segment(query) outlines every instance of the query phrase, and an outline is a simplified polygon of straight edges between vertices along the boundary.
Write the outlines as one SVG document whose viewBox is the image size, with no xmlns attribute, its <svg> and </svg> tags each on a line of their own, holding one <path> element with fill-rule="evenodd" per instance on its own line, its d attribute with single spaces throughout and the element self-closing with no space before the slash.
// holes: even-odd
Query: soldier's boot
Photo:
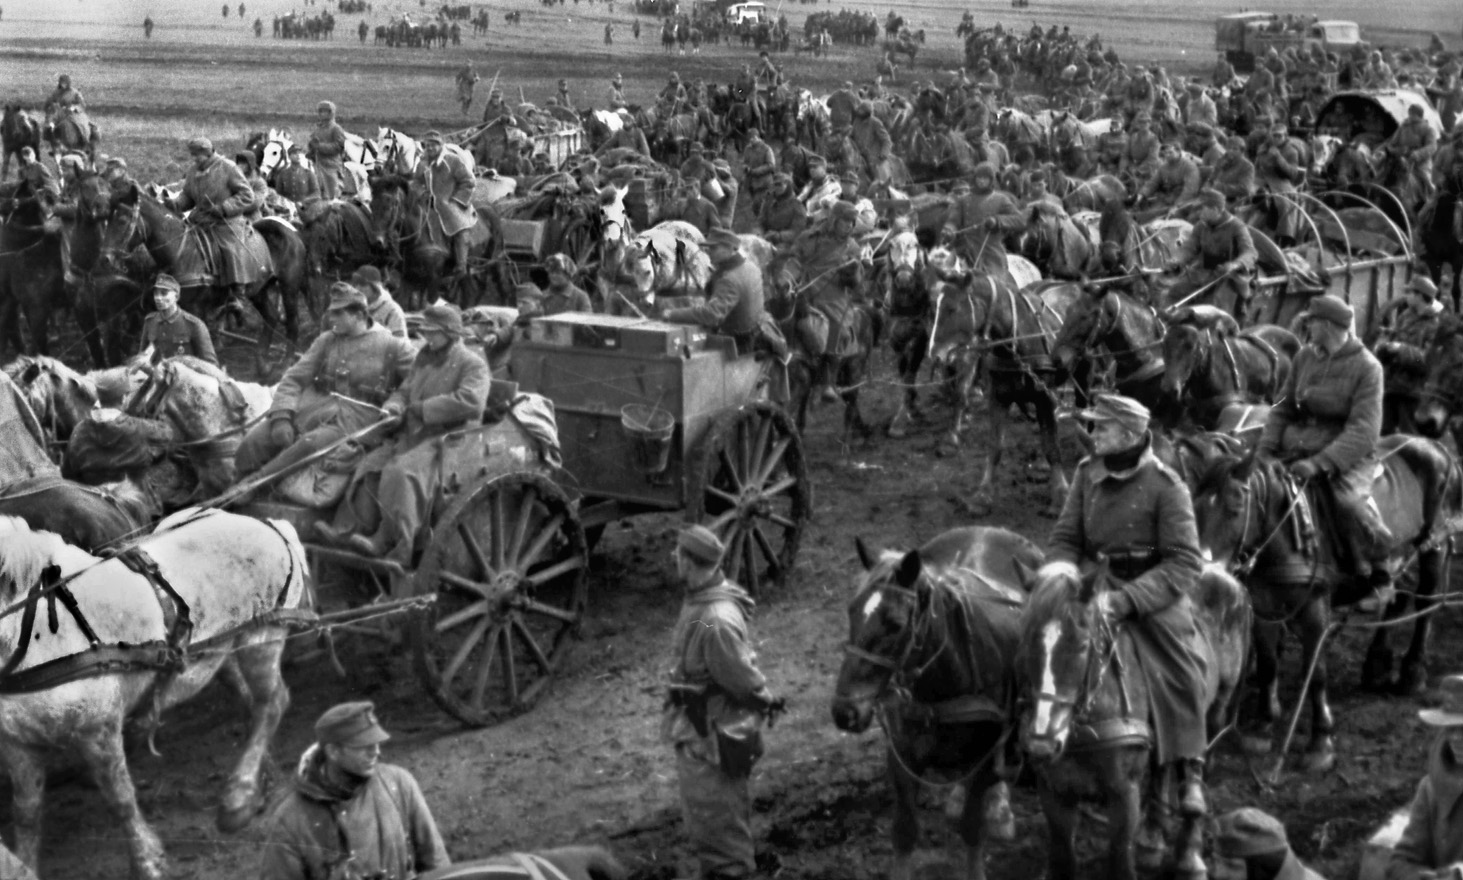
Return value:
<svg viewBox="0 0 1463 880">
<path fill-rule="evenodd" d="M 1371 591 L 1357 603 L 1358 610 L 1367 613 L 1379 613 L 1385 610 L 1395 595 L 1391 572 L 1387 563 L 1394 536 L 1383 520 L 1373 498 L 1368 496 L 1354 500 L 1338 501 L 1338 508 L 1347 521 L 1344 525 L 1352 538 L 1355 549 L 1363 568 L 1369 563 L 1368 585 Z"/>
<path fill-rule="evenodd" d="M 1182 782 L 1180 802 L 1180 811 L 1183 816 L 1198 817 L 1209 814 L 1204 788 L 1204 759 L 1186 759 L 1181 762 Z"/>
<path fill-rule="evenodd" d="M 816 385 L 821 386 L 820 397 L 822 401 L 831 403 L 839 401 L 839 395 L 836 386 L 839 362 L 839 358 L 832 354 L 824 354 L 819 360 Z"/>
<path fill-rule="evenodd" d="M 74 273 L 71 257 L 71 251 L 70 236 L 63 232 L 58 235 L 60 258 L 63 274 L 63 282 L 67 288 L 78 285 L 79 279 Z"/>
<path fill-rule="evenodd" d="M 456 278 L 465 278 L 469 271 L 469 229 L 455 235 L 451 240 L 452 252 L 452 275 Z"/>
</svg>

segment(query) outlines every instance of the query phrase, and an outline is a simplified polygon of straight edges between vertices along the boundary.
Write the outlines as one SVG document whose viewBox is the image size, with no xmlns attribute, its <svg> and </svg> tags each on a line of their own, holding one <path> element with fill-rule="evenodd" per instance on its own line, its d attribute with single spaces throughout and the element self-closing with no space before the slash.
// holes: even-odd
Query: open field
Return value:
<svg viewBox="0 0 1463 880">
<path fill-rule="evenodd" d="M 334 42 L 279 41 L 268 36 L 271 17 L 298 7 L 283 0 L 248 0 L 245 21 L 205 0 L 9 0 L 0 21 L 0 72 L 9 94 L 39 105 L 60 72 L 71 72 L 102 130 L 102 151 L 124 155 L 141 179 L 176 179 L 184 140 L 203 132 L 229 152 L 251 131 L 278 124 L 305 133 L 320 98 L 336 100 L 346 127 L 370 136 L 381 123 L 411 131 L 467 126 L 453 99 L 452 74 L 469 57 L 483 76 L 478 107 L 495 72 L 509 96 L 543 101 L 562 75 L 582 105 L 601 104 L 610 74 L 623 71 L 631 100 L 648 100 L 670 71 L 725 83 L 754 52 L 716 46 L 695 57 L 662 56 L 652 18 L 637 43 L 630 35 L 630 4 L 572 3 L 549 10 L 527 0 L 494 5 L 491 33 L 446 50 L 386 49 L 355 41 L 356 15 L 340 15 Z M 691 873 L 681 854 L 671 755 L 656 739 L 666 638 L 676 611 L 676 588 L 667 554 L 673 519 L 652 517 L 609 528 L 591 578 L 591 620 L 562 677 L 536 711 L 491 730 L 463 731 L 420 693 L 404 654 L 357 641 L 340 646 L 348 675 L 339 680 L 323 660 L 287 669 L 295 698 L 273 755 L 278 780 L 289 773 L 322 709 L 339 700 L 373 698 L 394 734 L 385 758 L 415 771 L 457 858 L 572 841 L 607 841 L 645 878 L 663 880 Z M 854 535 L 905 547 L 967 520 L 957 499 L 974 488 L 982 438 L 977 431 L 960 454 L 936 454 L 937 429 L 848 451 L 838 445 L 839 413 L 817 410 L 807 434 L 817 509 L 792 585 L 761 608 L 754 625 L 764 669 L 792 709 L 773 732 L 756 784 L 759 832 L 770 875 L 801 880 L 860 880 L 885 876 L 889 803 L 877 735 L 847 737 L 833 729 L 827 710 L 845 631 L 844 607 L 855 569 Z M 1422 767 L 1425 742 L 1415 700 L 1379 698 L 1356 689 L 1362 640 L 1350 631 L 1333 646 L 1333 698 L 1339 725 L 1337 770 L 1320 778 L 1289 775 L 1277 790 L 1261 790 L 1244 760 L 1226 751 L 1212 772 L 1215 806 L 1259 805 L 1286 819 L 1298 850 L 1332 879 L 1352 877 L 1365 833 L 1409 797 Z M 182 878 L 225 880 L 253 876 L 263 828 L 226 838 L 212 829 L 211 807 L 242 737 L 244 715 L 221 686 L 168 718 L 156 741 L 164 759 L 132 755 L 143 810 L 156 823 Z M 953 28 L 967 7 L 981 24 L 1069 24 L 1076 33 L 1098 31 L 1126 57 L 1194 71 L 1210 65 L 1214 16 L 1239 7 L 1221 2 L 1040 2 L 1020 11 L 999 3 L 854 2 L 881 17 L 892 7 L 930 37 L 913 75 L 923 78 L 960 64 Z M 43 876 L 71 880 L 125 877 L 125 846 L 94 788 L 74 783 L 52 790 Z M 1348 0 L 1324 4 L 1325 17 L 1352 17 L 1385 41 L 1420 43 L 1434 30 L 1458 47 L 1463 10 L 1455 0 L 1376 4 Z M 995 513 L 982 519 L 1042 539 L 1051 523 L 1037 517 L 1045 484 L 1027 477 L 1034 438 L 1020 429 Z M 1038 877 L 1047 833 L 1032 790 L 1017 792 L 1018 842 L 992 848 L 992 878 Z M 780 58 L 794 81 L 820 92 L 872 72 L 875 50 L 837 47 L 831 59 Z M 931 797 L 919 877 L 954 878 L 957 845 Z M 1434 631 L 1433 673 L 1463 669 L 1463 616 L 1449 612 Z M 886 355 L 864 401 L 874 420 L 891 417 L 896 400 Z M 417 5 L 379 3 L 367 19 L 373 25 Z M 1305 13 L 1322 6 L 1287 0 L 1268 8 Z M 788 4 L 783 9 L 798 27 L 811 6 Z M 501 12 L 521 7 L 522 26 L 504 25 Z M 152 41 L 141 37 L 144 13 L 158 22 Z M 262 15 L 266 36 L 256 40 L 246 26 Z M 614 46 L 603 45 L 603 25 L 618 23 Z M 1101 828 L 1089 831 L 1088 856 L 1101 840 Z M 0 828 L 9 829 L 8 808 L 0 805 Z"/>
</svg>

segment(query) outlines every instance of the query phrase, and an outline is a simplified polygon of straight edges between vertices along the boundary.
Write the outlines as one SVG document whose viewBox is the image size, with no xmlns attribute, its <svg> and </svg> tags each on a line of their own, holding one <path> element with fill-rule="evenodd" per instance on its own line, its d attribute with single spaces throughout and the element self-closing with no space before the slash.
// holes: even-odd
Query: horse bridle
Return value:
<svg viewBox="0 0 1463 880">
<path fill-rule="evenodd" d="M 845 654 L 890 672 L 890 677 L 874 698 L 876 699 L 892 686 L 899 692 L 907 692 L 907 683 L 915 681 L 924 675 L 943 652 L 948 639 L 929 655 L 928 659 L 910 673 L 907 669 L 916 648 L 925 640 L 932 615 L 928 613 L 917 615 L 917 619 L 908 630 L 908 636 L 897 657 L 871 652 L 849 641 L 842 646 Z M 907 598 L 914 603 L 917 613 L 919 598 L 917 591 L 891 583 L 878 588 Z"/>
<path fill-rule="evenodd" d="M 1037 702 L 1044 701 L 1056 708 L 1066 708 L 1071 710 L 1070 720 L 1067 726 L 1085 721 L 1095 695 L 1103 685 L 1108 669 L 1117 661 L 1117 630 L 1104 614 L 1097 613 L 1095 627 L 1097 636 L 1105 641 L 1106 649 L 1102 651 L 1088 649 L 1081 682 L 1074 697 L 1069 699 L 1048 691 L 1038 690 L 1036 696 Z M 1039 740 L 1057 738 L 1056 732 L 1050 732 L 1030 737 Z M 1122 689 L 1123 697 L 1126 703 L 1126 689 Z"/>
</svg>

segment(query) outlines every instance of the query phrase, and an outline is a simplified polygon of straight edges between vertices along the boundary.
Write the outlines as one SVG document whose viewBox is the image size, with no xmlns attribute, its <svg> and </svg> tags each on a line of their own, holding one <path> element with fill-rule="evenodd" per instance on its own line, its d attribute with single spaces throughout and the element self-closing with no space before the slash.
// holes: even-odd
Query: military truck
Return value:
<svg viewBox="0 0 1463 880">
<path fill-rule="evenodd" d="M 1223 52 L 1238 73 L 1252 73 L 1257 58 L 1263 57 L 1271 47 L 1280 52 L 1292 47 L 1309 52 L 1314 45 L 1328 52 L 1345 52 L 1362 42 L 1359 26 L 1355 22 L 1339 20 L 1298 20 L 1294 17 L 1284 17 L 1275 13 L 1251 11 L 1221 16 L 1216 23 L 1216 50 Z"/>
</svg>

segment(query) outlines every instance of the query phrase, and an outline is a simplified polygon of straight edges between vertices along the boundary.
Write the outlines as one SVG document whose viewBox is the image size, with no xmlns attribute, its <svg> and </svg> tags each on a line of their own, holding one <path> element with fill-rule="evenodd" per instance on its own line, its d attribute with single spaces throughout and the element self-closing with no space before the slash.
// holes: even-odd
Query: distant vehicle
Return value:
<svg viewBox="0 0 1463 880">
<path fill-rule="evenodd" d="M 1312 46 L 1319 46 L 1326 52 L 1346 51 L 1363 42 L 1358 24 L 1351 21 L 1333 20 L 1298 23 L 1270 12 L 1241 12 L 1220 17 L 1216 23 L 1216 49 L 1224 53 L 1237 72 L 1248 73 L 1254 69 L 1255 60 L 1272 48 L 1280 52 L 1292 47 L 1309 52 Z"/>
<path fill-rule="evenodd" d="M 760 2 L 745 2 L 735 4 L 727 8 L 726 19 L 731 25 L 739 25 L 745 22 L 754 23 L 764 22 L 770 18 L 766 5 Z"/>
</svg>

